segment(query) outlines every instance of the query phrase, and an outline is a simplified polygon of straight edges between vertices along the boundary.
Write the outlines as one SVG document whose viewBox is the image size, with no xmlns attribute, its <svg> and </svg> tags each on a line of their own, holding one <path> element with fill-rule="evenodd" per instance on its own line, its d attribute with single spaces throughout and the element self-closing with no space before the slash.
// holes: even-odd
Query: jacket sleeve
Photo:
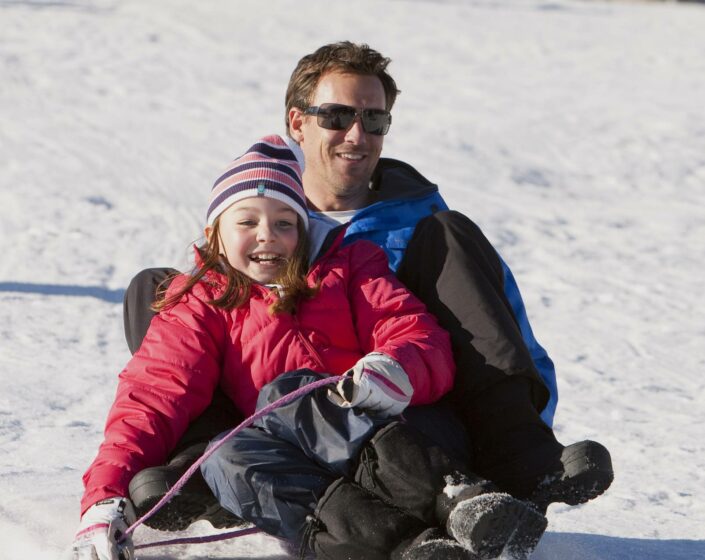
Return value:
<svg viewBox="0 0 705 560">
<path fill-rule="evenodd" d="M 108 496 L 127 496 L 129 482 L 134 474 L 147 467 L 163 464 L 191 421 L 205 410 L 219 381 L 222 348 L 225 340 L 224 321 L 219 311 L 205 301 L 211 298 L 205 294 L 203 284 L 198 284 L 176 304 L 155 316 L 140 348 L 120 374 L 115 400 L 108 414 L 103 441 L 95 459 L 83 477 L 85 491 L 81 503 L 82 512 L 96 502 Z M 170 292 L 186 281 L 185 277 L 177 277 L 172 284 Z"/>
<path fill-rule="evenodd" d="M 366 241 L 359 241 L 350 245 L 350 278 L 348 288 L 357 335 L 364 352 L 382 352 L 392 357 L 400 363 L 409 377 L 414 390 L 411 405 L 429 404 L 436 401 L 451 389 L 454 381 L 455 367 L 448 333 L 439 326 L 435 318 L 426 309 L 425 305 L 408 290 L 391 272 L 385 254 L 375 245 Z"/>
</svg>

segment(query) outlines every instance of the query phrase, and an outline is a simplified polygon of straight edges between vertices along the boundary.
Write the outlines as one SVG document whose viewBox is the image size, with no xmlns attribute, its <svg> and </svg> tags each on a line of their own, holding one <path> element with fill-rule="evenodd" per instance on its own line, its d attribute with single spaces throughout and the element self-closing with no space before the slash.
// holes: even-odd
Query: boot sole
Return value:
<svg viewBox="0 0 705 560">
<path fill-rule="evenodd" d="M 584 441 L 566 447 L 561 456 L 561 462 L 563 466 L 563 472 L 548 477 L 539 484 L 530 500 L 545 511 L 549 503 L 560 502 L 570 505 L 578 505 L 593 499 L 605 492 L 612 483 L 614 476 L 611 459 L 609 452 L 605 447 L 595 441 Z"/>
<path fill-rule="evenodd" d="M 449 533 L 461 544 L 481 560 L 496 558 L 506 548 L 518 557 L 527 557 L 537 545 L 547 526 L 547 520 L 542 514 L 526 502 L 523 502 L 503 493 L 488 493 L 461 502 L 453 511 L 449 520 Z"/>
<path fill-rule="evenodd" d="M 476 560 L 476 556 L 456 542 L 445 539 L 427 541 L 415 546 L 407 551 L 402 556 L 402 560 L 436 560 L 440 559 L 447 560 Z"/>
</svg>

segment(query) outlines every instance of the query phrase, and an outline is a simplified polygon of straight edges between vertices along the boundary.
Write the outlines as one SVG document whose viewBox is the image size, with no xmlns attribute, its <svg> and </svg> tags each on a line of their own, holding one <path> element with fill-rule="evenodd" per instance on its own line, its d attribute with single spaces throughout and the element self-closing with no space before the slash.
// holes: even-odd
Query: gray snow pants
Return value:
<svg viewBox="0 0 705 560">
<path fill-rule="evenodd" d="M 326 395 L 327 388 L 323 387 L 275 410 L 231 438 L 202 465 L 201 471 L 205 480 L 222 506 L 244 520 L 250 521 L 265 532 L 297 543 L 301 540 L 307 516 L 312 515 L 320 498 L 337 479 L 351 475 L 356 467 L 361 449 L 382 426 L 393 420 L 377 420 L 355 409 L 344 409 L 330 402 Z M 404 421 L 440 444 L 446 452 L 467 463 L 467 442 L 459 442 L 458 433 L 463 431 L 448 408 L 420 406 L 404 412 Z M 297 370 L 280 376 L 261 390 L 257 405 L 258 410 L 289 392 L 324 377 L 309 370 Z M 215 439 L 212 445 L 226 435 L 226 431 Z"/>
</svg>

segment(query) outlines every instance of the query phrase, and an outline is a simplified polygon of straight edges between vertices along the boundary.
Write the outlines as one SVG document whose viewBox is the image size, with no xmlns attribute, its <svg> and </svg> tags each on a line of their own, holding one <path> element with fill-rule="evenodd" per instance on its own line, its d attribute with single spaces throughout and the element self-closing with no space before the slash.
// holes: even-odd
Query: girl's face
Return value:
<svg viewBox="0 0 705 560">
<path fill-rule="evenodd" d="M 271 283 L 279 277 L 295 250 L 299 239 L 297 227 L 298 215 L 291 207 L 284 203 L 268 197 L 253 197 L 237 201 L 220 215 L 218 232 L 221 254 L 225 255 L 230 265 L 255 281 L 261 283 Z M 213 232 L 213 228 L 209 225 L 204 232 L 209 240 Z"/>
</svg>

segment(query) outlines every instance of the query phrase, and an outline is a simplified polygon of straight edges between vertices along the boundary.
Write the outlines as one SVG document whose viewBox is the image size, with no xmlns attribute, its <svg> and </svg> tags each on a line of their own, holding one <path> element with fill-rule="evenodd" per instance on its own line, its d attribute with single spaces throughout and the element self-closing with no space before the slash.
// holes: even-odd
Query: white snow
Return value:
<svg viewBox="0 0 705 560">
<path fill-rule="evenodd" d="M 200 237 L 210 187 L 221 168 L 260 135 L 283 131 L 283 96 L 289 76 L 298 58 L 324 43 L 347 38 L 368 43 L 394 59 L 390 68 L 401 90 L 384 154 L 408 161 L 440 186 L 449 203 L 477 221 L 511 266 L 522 289 L 535 332 L 556 362 L 561 394 L 555 429 L 563 442 L 595 437 L 612 451 L 617 479 L 606 495 L 581 507 L 550 506 L 548 530 L 532 559 L 692 559 L 705 557 L 705 303 L 705 5 L 563 0 L 359 0 L 355 2 L 170 0 L 0 0 L 0 420 L 0 559 L 56 557 L 69 544 L 78 521 L 81 475 L 95 454 L 119 371 L 130 356 L 122 335 L 121 296 L 131 277 L 146 266 L 189 266 L 191 242 Z M 259 535 L 216 544 L 150 549 L 138 555 L 143 559 L 288 558 L 275 540 Z M 137 543 L 170 536 L 139 528 Z M 204 522 L 191 531 L 206 533 L 210 526 Z"/>
</svg>

